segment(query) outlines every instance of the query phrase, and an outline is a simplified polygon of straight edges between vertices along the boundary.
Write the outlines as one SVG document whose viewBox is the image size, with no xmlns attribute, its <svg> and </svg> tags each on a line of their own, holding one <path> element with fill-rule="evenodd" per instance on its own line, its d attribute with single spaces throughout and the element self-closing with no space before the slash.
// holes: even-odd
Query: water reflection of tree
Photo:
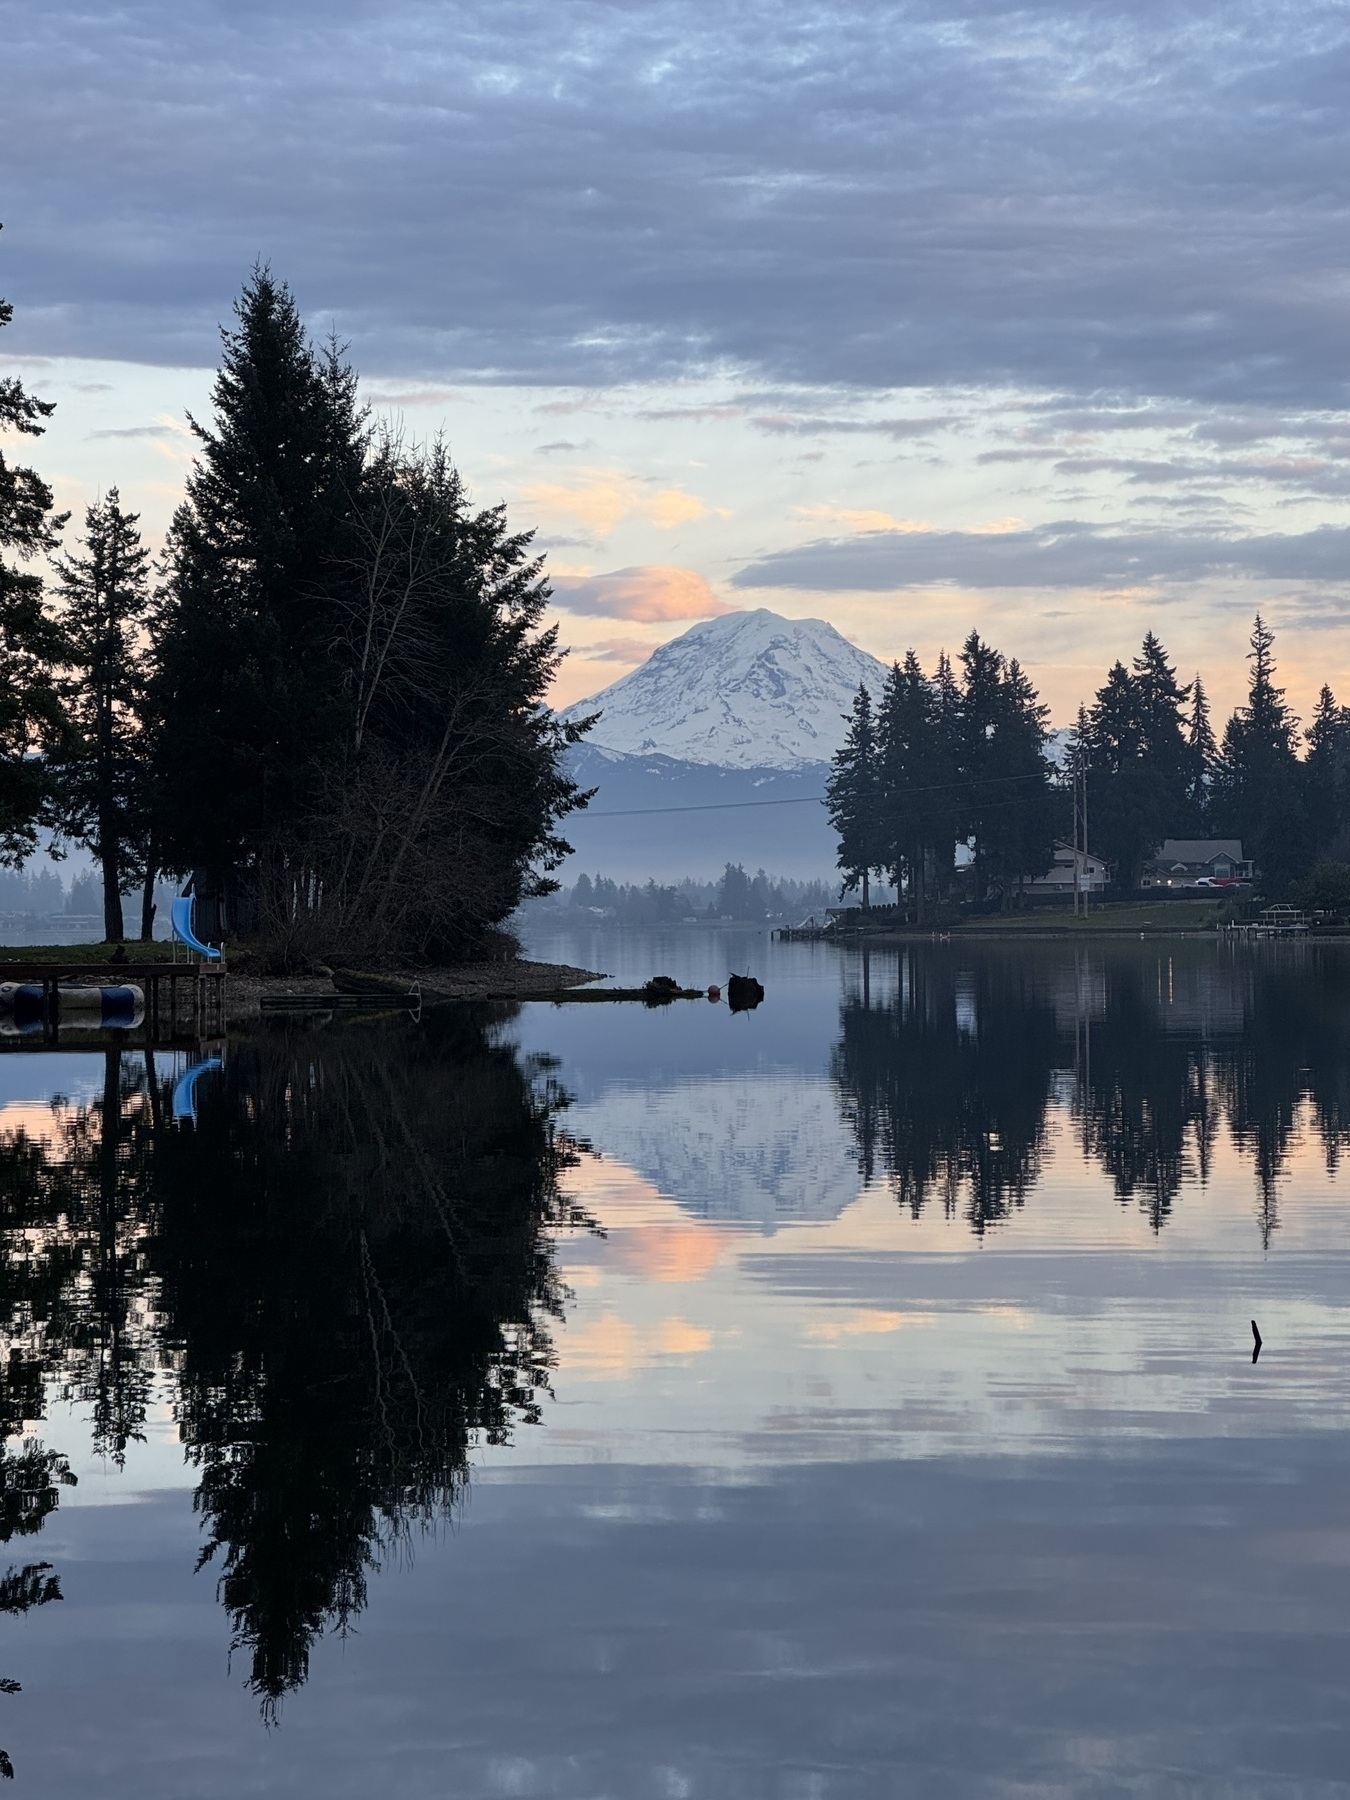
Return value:
<svg viewBox="0 0 1350 1800">
<path fill-rule="evenodd" d="M 1210 944 L 1184 954 L 1097 951 L 1089 955 L 920 951 L 903 957 L 890 985 L 872 967 L 867 990 L 843 1005 L 832 1069 L 867 1178 L 884 1172 L 900 1202 L 916 1215 L 935 1194 L 952 1211 L 965 1192 L 971 1224 L 980 1232 L 1023 1200 L 1037 1180 L 1051 1096 L 1063 1093 L 1082 1152 L 1108 1174 L 1120 1203 L 1138 1205 L 1159 1231 L 1186 1185 L 1208 1180 L 1221 1124 L 1250 1159 L 1256 1182 L 1259 1227 L 1266 1242 L 1278 1225 L 1278 1191 L 1301 1132 L 1315 1132 L 1331 1170 L 1350 1134 L 1350 959 L 1341 954 L 1229 954 Z"/>
<path fill-rule="evenodd" d="M 1155 1231 L 1163 1226 L 1182 1187 L 1189 1181 L 1207 1179 L 1218 1121 L 1210 1053 L 1203 1042 L 1165 1031 L 1159 1008 L 1153 965 L 1123 958 L 1105 970 L 1103 1011 L 1096 1019 L 1075 1020 L 1073 1108 L 1084 1153 L 1096 1159 L 1112 1181 L 1116 1197 L 1123 1203 L 1135 1202 L 1145 1211 Z"/>
<path fill-rule="evenodd" d="M 879 1001 L 875 990 L 844 1002 L 840 1037 L 832 1057 L 832 1074 L 857 1137 L 861 1170 L 868 1181 L 884 1169 L 899 1202 L 916 1217 L 935 1195 L 949 1214 L 964 1206 L 967 1219 L 978 1234 L 1022 1204 L 1039 1173 L 1056 1039 L 1055 1014 L 1016 958 L 962 969 L 950 956 L 906 958 L 894 992 Z"/>
<path fill-rule="evenodd" d="M 546 1321 L 562 1308 L 548 1232 L 570 1216 L 557 1184 L 569 1154 L 554 1132 L 555 1102 L 516 1060 L 456 1013 L 417 1029 L 265 1036 L 233 1046 L 224 1072 L 199 1089 L 196 1129 L 166 1125 L 167 1087 L 111 1054 L 102 1095 L 60 1119 L 58 1142 L 45 1144 L 19 1132 L 0 1139 L 0 1292 L 10 1348 L 4 1395 L 9 1430 L 41 1416 L 47 1383 L 92 1405 L 99 1447 L 117 1456 L 140 1430 L 157 1373 L 169 1383 L 186 1449 L 202 1468 L 196 1503 L 206 1525 L 202 1563 L 213 1562 L 253 1686 L 269 1706 L 305 1677 L 312 1642 L 328 1626 L 344 1627 L 365 1602 L 367 1572 L 393 1544 L 449 1513 L 464 1485 L 473 1440 L 504 1441 L 515 1422 L 536 1418 L 552 1355 Z"/>
</svg>

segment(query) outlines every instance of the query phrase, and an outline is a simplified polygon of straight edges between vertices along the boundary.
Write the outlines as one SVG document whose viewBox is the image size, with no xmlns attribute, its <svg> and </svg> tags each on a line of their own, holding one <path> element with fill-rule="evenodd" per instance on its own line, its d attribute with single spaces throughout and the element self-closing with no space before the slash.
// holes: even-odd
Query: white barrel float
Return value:
<svg viewBox="0 0 1350 1800">
<path fill-rule="evenodd" d="M 144 1015 L 144 990 L 133 982 L 96 986 L 59 986 L 57 990 L 57 1022 L 81 1029 L 130 1029 L 140 1025 Z M 44 984 L 37 982 L 0 982 L 0 1014 L 4 1014 L 4 1023 L 0 1028 L 8 1032 L 41 1029 L 45 1016 Z"/>
</svg>

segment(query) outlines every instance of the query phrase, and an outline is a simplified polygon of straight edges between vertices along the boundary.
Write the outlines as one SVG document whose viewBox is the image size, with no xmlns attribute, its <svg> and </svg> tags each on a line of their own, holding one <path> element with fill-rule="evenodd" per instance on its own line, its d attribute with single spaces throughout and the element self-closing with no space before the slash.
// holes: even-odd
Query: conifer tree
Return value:
<svg viewBox="0 0 1350 1800">
<path fill-rule="evenodd" d="M 960 687 L 946 650 L 940 651 L 933 681 L 934 701 L 934 739 L 932 757 L 934 787 L 929 802 L 929 838 L 931 862 L 925 883 L 934 901 L 941 902 L 948 896 L 953 876 L 955 847 L 962 830 L 963 802 L 961 787 L 962 701 Z"/>
<path fill-rule="evenodd" d="M 240 298 L 214 390 L 214 425 L 196 427 L 201 449 L 171 534 L 152 695 L 158 830 L 165 864 L 242 901 L 232 930 L 249 922 L 279 966 L 331 957 L 457 959 L 472 953 L 523 898 L 555 889 L 550 873 L 568 852 L 557 823 L 586 799 L 566 774 L 561 757 L 587 724 L 560 725 L 545 703 L 561 658 L 557 628 L 543 623 L 550 590 L 528 534 L 510 531 L 503 506 L 474 511 L 443 443 L 409 448 L 394 433 L 372 434 L 355 398 L 356 378 L 335 347 L 313 350 L 288 289 L 258 268 Z"/>
<path fill-rule="evenodd" d="M 1151 630 L 1144 638 L 1140 653 L 1132 662 L 1141 739 L 1140 752 L 1157 781 L 1166 815 L 1161 824 L 1172 825 L 1183 810 L 1187 771 L 1187 753 L 1185 709 L 1191 690 L 1176 683 L 1176 672 L 1157 637 Z"/>
<path fill-rule="evenodd" d="M 223 355 L 213 394 L 214 423 L 192 425 L 201 448 L 168 541 L 168 578 L 160 636 L 154 698 L 158 721 L 158 822 L 166 867 L 204 870 L 223 888 L 236 866 L 266 855 L 312 800 L 316 771 L 341 729 L 341 679 L 330 600 L 362 471 L 365 426 L 355 403 L 354 378 L 335 355 L 320 360 L 308 343 L 292 294 L 264 268 L 257 268 L 235 306 L 235 325 L 222 331 Z"/>
<path fill-rule="evenodd" d="M 997 862 L 998 824 L 997 807 L 1013 797 L 1013 788 L 1001 779 L 1001 747 L 995 743 L 1002 707 L 1003 658 L 973 630 L 964 642 L 959 658 L 962 670 L 958 757 L 961 781 L 961 835 L 975 839 L 974 866 L 977 898 L 983 901 Z"/>
<path fill-rule="evenodd" d="M 0 453 L 0 862 L 18 865 L 36 847 L 38 822 L 48 793 L 48 772 L 44 757 L 60 744 L 66 727 L 56 673 L 62 654 L 61 633 L 45 604 L 42 575 L 7 560 L 11 554 L 23 565 L 55 549 L 68 515 L 55 515 L 52 490 L 30 466 L 10 464 Z M 41 435 L 55 405 L 28 394 L 16 377 L 0 377 L 0 431 L 35 437 Z M 13 305 L 0 299 L 0 329 L 12 322 Z"/>
<path fill-rule="evenodd" d="M 902 663 L 893 665 L 885 685 L 877 725 L 879 796 L 879 853 L 897 891 L 906 883 L 915 915 L 921 923 L 927 916 L 925 872 L 932 846 L 934 792 L 938 777 L 936 762 L 937 699 L 912 647 Z"/>
<path fill-rule="evenodd" d="M 865 685 L 860 683 L 850 715 L 844 743 L 833 759 L 824 797 L 830 820 L 839 838 L 837 865 L 844 875 L 843 892 L 861 888 L 863 906 L 870 905 L 869 881 L 871 873 L 885 865 L 880 832 L 877 739 L 871 697 Z"/>
<path fill-rule="evenodd" d="M 997 888 L 1005 907 L 1027 879 L 1050 869 L 1054 854 L 1054 803 L 1044 751 L 1046 711 L 1018 662 L 1009 663 L 973 630 L 961 649 L 962 679 L 959 760 L 962 800 L 960 832 L 974 838 L 977 899 Z"/>
<path fill-rule="evenodd" d="M 1185 794 L 1188 806 L 1188 825 L 1191 830 L 1203 832 L 1208 818 L 1211 792 L 1218 756 L 1217 745 L 1211 723 L 1207 695 L 1198 671 L 1191 682 L 1191 706 L 1187 726 L 1187 752 Z"/>
<path fill-rule="evenodd" d="M 1190 685 L 1180 686 L 1160 640 L 1149 631 L 1130 669 L 1117 660 L 1096 696 L 1083 732 L 1083 755 L 1093 797 L 1091 811 L 1093 844 L 1112 864 L 1117 887 L 1134 888 L 1141 880 L 1144 861 L 1169 834 L 1192 828 L 1199 822 L 1193 792 L 1199 786 L 1185 709 L 1194 696 Z M 1205 719 L 1203 689 L 1198 704 Z"/>
<path fill-rule="evenodd" d="M 1118 659 L 1088 711 L 1084 753 L 1091 795 L 1092 846 L 1111 864 L 1117 886 L 1128 889 L 1139 885 L 1144 860 L 1162 839 L 1162 819 L 1165 803 L 1164 784 L 1145 758 L 1145 734 L 1139 679 Z"/>
<path fill-rule="evenodd" d="M 746 920 L 752 916 L 751 882 L 742 865 L 726 863 L 719 889 L 718 906 L 720 916 L 740 921 Z"/>
<path fill-rule="evenodd" d="M 1247 703 L 1232 714 L 1225 729 L 1214 785 L 1214 806 L 1219 829 L 1242 837 L 1244 856 L 1257 862 L 1273 892 L 1306 868 L 1310 856 L 1295 743 L 1298 722 L 1275 679 L 1274 634 L 1258 613 L 1253 626 L 1248 660 L 1251 664 Z"/>
<path fill-rule="evenodd" d="M 1009 810 L 1006 854 L 1007 877 L 1015 881 L 1020 895 L 1027 879 L 1047 872 L 1053 865 L 1058 808 L 1045 755 L 1048 709 L 1040 703 L 1038 693 L 1016 657 L 1008 662 L 1005 686 L 1008 716 L 1005 749 L 1008 772 L 1013 778 L 1015 801 Z"/>
<path fill-rule="evenodd" d="M 1305 733 L 1308 749 L 1304 767 L 1304 797 L 1309 826 L 1324 860 L 1343 857 L 1348 845 L 1346 841 L 1347 815 L 1350 811 L 1350 710 L 1338 704 L 1329 684 L 1322 685 L 1312 723 Z"/>
<path fill-rule="evenodd" d="M 145 657 L 142 630 L 149 604 L 148 551 L 141 542 L 138 515 L 123 512 L 117 487 L 86 511 L 83 551 L 56 560 L 66 663 L 75 678 L 67 685 L 71 733 L 57 760 L 55 818 L 59 835 L 89 847 L 101 869 L 105 942 L 120 942 L 124 934 L 122 892 L 129 879 L 145 874 L 145 737 L 142 718 L 145 677 Z"/>
</svg>

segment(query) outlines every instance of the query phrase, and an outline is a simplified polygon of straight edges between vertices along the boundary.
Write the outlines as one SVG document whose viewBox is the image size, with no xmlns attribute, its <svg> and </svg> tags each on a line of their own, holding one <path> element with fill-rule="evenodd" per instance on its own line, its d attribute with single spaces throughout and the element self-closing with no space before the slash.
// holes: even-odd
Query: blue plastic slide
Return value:
<svg viewBox="0 0 1350 1800">
<path fill-rule="evenodd" d="M 195 1125 L 197 1120 L 196 1087 L 202 1075 L 224 1068 L 223 1059 L 217 1056 L 206 1059 L 191 1066 L 180 1075 L 175 1084 L 172 1097 L 172 1112 L 175 1122 L 190 1122 Z"/>
<path fill-rule="evenodd" d="M 174 898 L 171 911 L 172 929 L 175 937 L 188 947 L 209 959 L 219 959 L 222 953 L 220 948 L 208 945 L 198 939 L 193 930 L 193 897 L 189 895 Z"/>
</svg>

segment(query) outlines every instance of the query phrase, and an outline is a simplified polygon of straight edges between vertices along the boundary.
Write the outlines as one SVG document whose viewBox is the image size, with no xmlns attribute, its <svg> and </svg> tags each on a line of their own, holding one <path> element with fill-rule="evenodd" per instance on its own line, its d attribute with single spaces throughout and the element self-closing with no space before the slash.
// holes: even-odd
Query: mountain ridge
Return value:
<svg viewBox="0 0 1350 1800">
<path fill-rule="evenodd" d="M 600 710 L 602 716 L 586 740 L 590 747 L 627 756 L 661 755 L 686 764 L 733 769 L 800 769 L 828 763 L 843 742 L 846 716 L 861 683 L 878 698 L 886 675 L 886 665 L 851 643 L 824 619 L 789 620 L 762 608 L 705 620 L 657 649 L 646 662 L 599 693 L 562 710 L 560 717 L 571 722 Z"/>
</svg>

